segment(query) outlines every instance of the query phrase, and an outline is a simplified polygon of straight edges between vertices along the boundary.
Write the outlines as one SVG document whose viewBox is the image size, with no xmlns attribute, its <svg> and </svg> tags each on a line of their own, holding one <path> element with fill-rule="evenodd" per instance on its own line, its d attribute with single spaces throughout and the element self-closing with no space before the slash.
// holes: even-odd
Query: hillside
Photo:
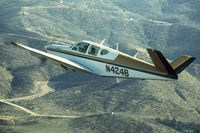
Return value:
<svg viewBox="0 0 200 133">
<path fill-rule="evenodd" d="M 87 0 L 88 1 L 78 0 L 73 1 L 67 0 L 47 1 L 31 0 L 1 0 L 0 3 L 0 116 L 0 132 L 17 133 L 36 132 L 40 133 L 47 132 L 93 133 L 110 132 L 116 133 L 127 132 L 185 132 L 189 131 L 196 132 L 200 131 L 200 83 L 199 59 L 200 25 L 200 0 L 189 1 L 161 0 L 146 1 L 142 0 L 112 0 L 108 1 L 104 0 L 97 1 Z M 150 60 L 144 48 L 153 48 L 162 51 L 169 60 L 173 60 L 182 55 L 191 55 L 197 57 L 197 61 L 181 74 L 179 80 L 175 81 L 127 80 L 122 80 L 120 84 L 116 84 L 115 79 L 96 76 L 79 72 L 66 71 L 48 61 L 45 65 L 41 65 L 41 58 L 10 45 L 11 41 L 22 43 L 40 50 L 44 50 L 44 46 L 57 43 L 64 44 L 72 44 L 77 41 L 82 40 L 90 40 L 96 42 L 100 42 L 105 38 L 106 40 L 105 45 L 115 48 L 117 42 L 120 50 L 133 56 L 139 49 L 140 51 L 138 58 Z M 45 83 L 48 81 L 48 85 L 39 83 Z M 18 100 L 14 98 L 22 98 Z"/>
</svg>

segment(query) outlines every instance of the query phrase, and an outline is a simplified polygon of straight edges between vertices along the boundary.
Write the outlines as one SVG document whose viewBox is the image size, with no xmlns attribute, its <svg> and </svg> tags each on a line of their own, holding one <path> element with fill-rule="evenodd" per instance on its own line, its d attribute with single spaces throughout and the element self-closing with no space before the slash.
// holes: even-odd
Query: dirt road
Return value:
<svg viewBox="0 0 200 133">
<path fill-rule="evenodd" d="M 49 93 L 52 92 L 54 92 L 54 89 L 53 89 L 48 86 L 48 82 L 36 82 L 35 85 L 36 86 L 35 91 L 39 92 L 38 93 L 28 96 L 16 98 L 8 99 L 0 99 L 0 102 L 12 106 L 21 110 L 33 116 L 45 117 L 62 118 L 76 118 L 81 116 L 75 116 L 59 115 L 55 115 L 43 114 L 39 114 L 32 111 L 26 108 L 16 104 L 15 104 L 11 102 L 15 102 L 25 100 L 32 100 L 36 98 L 38 98 L 44 96 Z M 5 116 L 1 116 L 0 118 L 5 118 L 7 119 L 8 117 Z M 14 117 L 9 117 L 9 118 L 13 118 Z"/>
</svg>

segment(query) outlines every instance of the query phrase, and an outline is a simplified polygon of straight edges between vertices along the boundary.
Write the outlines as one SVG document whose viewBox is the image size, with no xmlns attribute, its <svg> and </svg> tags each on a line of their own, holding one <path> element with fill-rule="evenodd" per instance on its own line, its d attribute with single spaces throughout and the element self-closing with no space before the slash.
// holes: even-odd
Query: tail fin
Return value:
<svg viewBox="0 0 200 133">
<path fill-rule="evenodd" d="M 169 74 L 176 75 L 176 72 L 175 71 L 163 55 L 162 53 L 156 50 L 152 49 L 147 49 L 147 51 L 149 54 L 157 70 L 162 71 L 160 72 L 165 72 Z"/>
<path fill-rule="evenodd" d="M 163 55 L 162 53 L 156 50 L 151 49 L 147 49 L 148 52 L 154 64 L 157 69 L 158 70 L 162 72 L 166 72 L 171 75 L 176 75 L 183 71 L 186 67 L 190 65 L 196 58 L 195 57 L 187 56 L 183 56 L 180 58 L 174 61 L 170 64 L 169 63 Z"/>
<path fill-rule="evenodd" d="M 184 56 L 180 57 L 180 58 L 176 60 L 171 63 L 172 68 L 176 71 L 176 75 L 177 74 L 181 73 L 184 69 L 192 63 L 196 58 L 191 56 Z"/>
</svg>

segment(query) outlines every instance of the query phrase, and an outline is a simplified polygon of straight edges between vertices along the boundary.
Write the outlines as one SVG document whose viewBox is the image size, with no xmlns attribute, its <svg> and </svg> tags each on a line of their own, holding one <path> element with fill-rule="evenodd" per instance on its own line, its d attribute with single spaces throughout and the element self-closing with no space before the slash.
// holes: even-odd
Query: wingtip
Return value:
<svg viewBox="0 0 200 133">
<path fill-rule="evenodd" d="M 18 45 L 14 42 L 11 42 L 12 45 L 16 46 Z"/>
<path fill-rule="evenodd" d="M 190 60 L 191 63 L 190 64 L 197 59 L 196 58 L 196 57 L 191 56 L 189 60 Z"/>
<path fill-rule="evenodd" d="M 197 59 L 196 57 L 191 57 L 191 58 L 193 61 Z"/>
<path fill-rule="evenodd" d="M 196 60 L 196 57 L 191 56 L 187 56 L 189 61 L 192 63 L 192 62 Z"/>
<path fill-rule="evenodd" d="M 179 58 L 180 59 L 175 60 L 170 64 L 176 72 L 176 74 L 179 74 L 185 69 L 195 60 L 196 60 L 196 58 L 191 56 L 183 56 Z"/>
</svg>

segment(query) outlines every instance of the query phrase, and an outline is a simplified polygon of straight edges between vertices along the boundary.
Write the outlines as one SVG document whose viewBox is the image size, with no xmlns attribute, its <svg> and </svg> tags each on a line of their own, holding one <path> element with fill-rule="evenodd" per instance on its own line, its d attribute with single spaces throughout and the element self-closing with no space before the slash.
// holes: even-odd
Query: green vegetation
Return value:
<svg viewBox="0 0 200 133">
<path fill-rule="evenodd" d="M 151 133 L 152 132 L 152 128 L 146 124 L 144 123 L 138 122 L 130 118 L 124 117 L 119 116 L 110 114 L 105 114 L 103 115 L 93 115 L 89 117 L 85 117 L 72 120 L 71 124 L 70 125 L 74 128 L 76 128 L 84 130 L 89 129 L 94 132 L 96 133 L 100 133 L 104 132 L 109 133 L 114 133 L 129 132 L 127 133 L 136 132 L 147 132 Z"/>
<path fill-rule="evenodd" d="M 200 89 L 199 62 L 198 60 L 180 75 L 180 79 L 176 81 L 161 81 L 123 80 L 120 84 L 116 84 L 115 79 L 101 77 L 78 72 L 67 72 L 61 68 L 49 62 L 42 66 L 39 57 L 22 50 L 14 47 L 8 43 L 12 41 L 22 43 L 38 49 L 43 50 L 45 45 L 57 43 L 73 44 L 75 42 L 81 40 L 88 40 L 99 42 L 105 38 L 106 40 L 105 45 L 115 48 L 115 44 L 119 43 L 119 50 L 132 55 L 139 49 L 140 51 L 138 58 L 144 59 L 150 61 L 148 56 L 144 49 L 150 47 L 160 50 L 170 59 L 175 59 L 184 54 L 192 55 L 199 58 L 200 26 L 199 0 L 186 1 L 164 0 L 166 1 L 123 0 L 98 1 L 86 0 L 78 0 L 74 1 L 68 0 L 59 1 L 19 0 L 0 0 L 0 99 L 4 99 L 29 96 L 39 93 L 42 89 L 34 83 L 41 81 L 49 81 L 47 85 L 55 90 L 55 92 L 50 92 L 42 97 L 38 96 L 28 100 L 13 100 L 12 103 L 20 106 L 26 109 L 41 115 L 42 116 L 33 115 L 19 108 L 0 102 L 0 132 L 7 133 L 41 133 L 46 132 L 51 133 L 60 132 L 75 133 L 73 132 L 88 133 L 97 133 L 104 132 L 110 133 L 125 132 L 129 133 L 134 132 L 199 132 L 200 116 Z M 78 116 L 78 118 L 58 117 L 59 116 Z"/>
<path fill-rule="evenodd" d="M 199 124 L 191 123 L 187 122 L 189 123 L 185 123 L 177 121 L 176 120 L 174 117 L 171 121 L 168 117 L 168 120 L 167 118 L 163 120 L 162 120 L 158 118 L 158 119 L 155 120 L 162 124 L 168 126 L 184 133 L 199 133 L 200 131 L 200 126 Z"/>
<path fill-rule="evenodd" d="M 4 88 L 5 89 L 0 89 L 0 98 L 4 98 L 8 95 L 11 90 L 11 86 L 12 78 L 13 78 L 11 74 L 6 70 L 0 66 L 0 75 L 1 73 L 0 79 L 1 85 L 0 83 L 0 88 Z"/>
</svg>

